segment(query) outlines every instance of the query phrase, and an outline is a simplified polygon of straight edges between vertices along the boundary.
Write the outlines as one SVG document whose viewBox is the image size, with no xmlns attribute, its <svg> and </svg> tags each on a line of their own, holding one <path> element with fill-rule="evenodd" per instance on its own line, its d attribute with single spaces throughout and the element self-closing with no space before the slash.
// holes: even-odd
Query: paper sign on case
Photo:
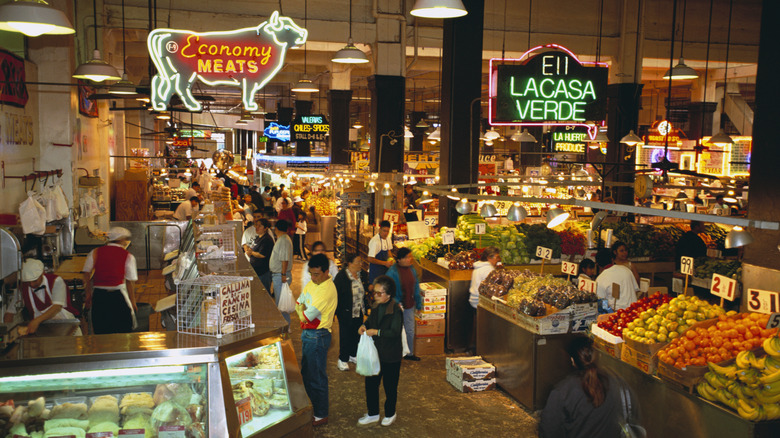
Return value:
<svg viewBox="0 0 780 438">
<path fill-rule="evenodd" d="M 749 311 L 758 313 L 771 314 L 780 312 L 780 293 L 776 292 L 756 289 L 748 289 L 746 304 Z"/>
</svg>

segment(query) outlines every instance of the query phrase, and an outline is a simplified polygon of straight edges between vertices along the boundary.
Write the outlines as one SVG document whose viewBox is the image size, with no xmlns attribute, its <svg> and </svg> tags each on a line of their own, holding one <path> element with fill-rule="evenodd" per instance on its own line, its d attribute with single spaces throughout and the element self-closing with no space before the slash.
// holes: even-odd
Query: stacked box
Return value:
<svg viewBox="0 0 780 438">
<path fill-rule="evenodd" d="M 494 366 L 486 362 L 479 356 L 474 357 L 454 358 L 447 358 L 445 364 L 447 375 L 447 381 L 456 388 L 459 392 L 478 392 L 495 388 L 496 383 L 495 374 L 496 371 Z"/>
<path fill-rule="evenodd" d="M 597 303 L 591 303 L 573 304 L 568 307 L 571 314 L 571 332 L 574 333 L 583 332 L 587 330 L 592 323 L 596 322 L 598 314 L 598 308 Z"/>
<path fill-rule="evenodd" d="M 436 355 L 444 353 L 444 334 L 439 335 L 425 336 L 415 336 L 413 354 L 417 356 Z"/>
<path fill-rule="evenodd" d="M 446 312 L 447 289 L 439 283 L 420 283 L 421 296 L 423 303 L 422 310 L 418 311 L 416 315 L 418 320 L 444 320 Z"/>
<path fill-rule="evenodd" d="M 415 335 L 419 337 L 440 335 L 444 335 L 445 331 L 445 319 L 432 319 L 426 320 L 420 319 L 416 319 Z"/>
</svg>

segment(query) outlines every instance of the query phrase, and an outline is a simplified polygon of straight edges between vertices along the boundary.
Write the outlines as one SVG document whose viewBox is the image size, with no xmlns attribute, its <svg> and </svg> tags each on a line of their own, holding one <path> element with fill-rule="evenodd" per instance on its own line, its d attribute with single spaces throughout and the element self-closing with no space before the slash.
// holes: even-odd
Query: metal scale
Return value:
<svg viewBox="0 0 780 438">
<path fill-rule="evenodd" d="M 3 282 L 0 286 L 0 350 L 4 348 L 15 341 L 19 336 L 17 328 L 22 321 L 20 309 L 15 308 L 9 309 L 13 302 L 13 298 L 19 286 L 19 279 L 22 263 L 22 257 L 21 246 L 14 234 L 4 227 L 0 227 L 0 278 Z M 4 319 L 7 312 L 14 314 L 13 321 L 6 323 Z"/>
</svg>

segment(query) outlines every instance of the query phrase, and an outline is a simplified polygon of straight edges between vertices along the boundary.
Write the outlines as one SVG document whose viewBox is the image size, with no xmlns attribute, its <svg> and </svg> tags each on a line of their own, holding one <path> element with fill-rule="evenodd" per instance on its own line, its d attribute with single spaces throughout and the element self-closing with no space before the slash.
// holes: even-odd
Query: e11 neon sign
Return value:
<svg viewBox="0 0 780 438">
<path fill-rule="evenodd" d="M 608 68 L 601 66 L 585 66 L 568 49 L 555 45 L 547 45 L 533 49 L 526 53 L 542 48 L 553 48 L 558 50 L 546 51 L 530 57 L 521 64 L 505 64 L 506 61 L 520 61 L 495 59 L 490 62 L 490 103 L 489 124 L 494 125 L 584 125 L 588 122 L 603 121 L 606 115 L 606 91 L 608 79 Z"/>
<path fill-rule="evenodd" d="M 281 16 L 275 11 L 269 19 L 256 27 L 217 32 L 195 32 L 186 30 L 156 29 L 149 34 L 147 41 L 148 50 L 157 70 L 151 84 L 151 102 L 154 110 L 165 110 L 173 94 L 177 94 L 189 111 L 201 111 L 201 104 L 192 96 L 191 89 L 196 79 L 210 86 L 222 85 L 242 88 L 242 101 L 244 109 L 248 111 L 258 110 L 258 106 L 254 99 L 255 94 L 269 82 L 283 66 L 287 49 L 306 43 L 308 31 L 294 24 L 291 18 Z"/>
</svg>

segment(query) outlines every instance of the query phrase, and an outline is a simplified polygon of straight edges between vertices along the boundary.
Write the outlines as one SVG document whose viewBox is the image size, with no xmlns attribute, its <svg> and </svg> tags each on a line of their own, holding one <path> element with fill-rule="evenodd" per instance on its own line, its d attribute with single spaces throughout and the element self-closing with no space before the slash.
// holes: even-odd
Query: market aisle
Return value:
<svg viewBox="0 0 780 438">
<path fill-rule="evenodd" d="M 365 412 L 364 378 L 355 373 L 353 363 L 349 372 L 340 372 L 336 367 L 338 352 L 338 324 L 334 323 L 333 342 L 328 354 L 329 399 L 330 403 L 329 424 L 315 429 L 315 437 L 402 436 L 441 437 L 448 436 L 489 436 L 497 434 L 509 434 L 513 436 L 530 437 L 536 436 L 537 421 L 526 410 L 504 393 L 498 390 L 467 394 L 458 392 L 446 382 L 444 369 L 445 355 L 423 356 L 420 362 L 406 361 L 402 364 L 396 422 L 390 427 L 375 426 L 359 427 L 355 423 Z M 291 336 L 299 362 L 301 353 L 300 328 L 294 316 Z M 297 296 L 300 292 L 300 275 L 304 262 L 296 261 L 293 267 L 293 293 Z M 384 401 L 384 393 L 380 389 L 380 406 Z"/>
</svg>

